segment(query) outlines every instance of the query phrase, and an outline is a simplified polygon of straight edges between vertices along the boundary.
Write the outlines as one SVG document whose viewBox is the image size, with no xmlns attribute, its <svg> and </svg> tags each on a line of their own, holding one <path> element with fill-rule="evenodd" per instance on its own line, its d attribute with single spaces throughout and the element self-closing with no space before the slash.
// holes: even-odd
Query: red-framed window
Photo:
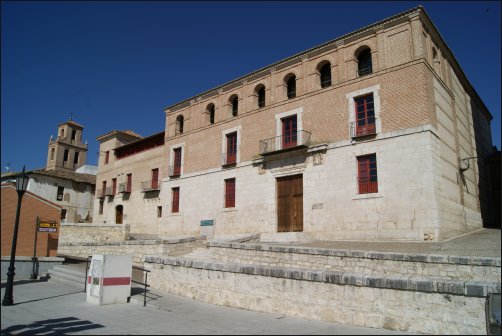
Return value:
<svg viewBox="0 0 502 336">
<path fill-rule="evenodd" d="M 179 211 L 179 206 L 180 188 L 178 187 L 174 187 L 176 188 L 172 188 L 172 213 L 178 213 Z"/>
<path fill-rule="evenodd" d="M 159 184 L 158 177 L 159 179 L 159 169 L 157 168 L 153 169 L 152 170 L 152 177 L 151 188 L 153 189 L 157 189 Z"/>
<path fill-rule="evenodd" d="M 102 194 L 98 196 L 103 196 L 103 198 L 106 194 L 107 181 L 106 183 L 106 181 L 102 181 Z"/>
<path fill-rule="evenodd" d="M 108 164 L 109 162 L 109 151 L 106 151 L 105 154 L 105 164 Z"/>
<path fill-rule="evenodd" d="M 226 164 L 231 164 L 236 163 L 237 149 L 237 132 L 233 132 L 226 135 L 227 143 Z"/>
<path fill-rule="evenodd" d="M 294 115 L 293 116 L 281 119 L 282 123 L 282 148 L 284 149 L 294 147 L 297 145 L 297 117 L 298 116 Z"/>
<path fill-rule="evenodd" d="M 376 133 L 375 121 L 374 100 L 373 93 L 367 95 L 355 98 L 356 122 L 356 136 L 362 136 Z"/>
<path fill-rule="evenodd" d="M 127 179 L 126 190 L 127 192 L 131 192 L 132 186 L 132 174 L 127 174 Z"/>
<path fill-rule="evenodd" d="M 233 179 L 226 179 L 225 182 L 225 208 L 228 208 L 235 207 L 235 178 L 231 178 Z"/>
<path fill-rule="evenodd" d="M 116 192 L 117 180 L 118 179 L 114 178 L 112 180 L 112 194 L 115 195 L 116 195 Z"/>
<path fill-rule="evenodd" d="M 181 147 L 173 149 L 174 157 L 173 173 L 171 174 L 174 176 L 179 176 L 181 173 L 182 152 L 182 148 Z"/>
<path fill-rule="evenodd" d="M 357 158 L 358 162 L 358 186 L 359 194 L 374 193 L 378 192 L 378 186 L 377 167 L 376 154 L 361 156 Z"/>
</svg>

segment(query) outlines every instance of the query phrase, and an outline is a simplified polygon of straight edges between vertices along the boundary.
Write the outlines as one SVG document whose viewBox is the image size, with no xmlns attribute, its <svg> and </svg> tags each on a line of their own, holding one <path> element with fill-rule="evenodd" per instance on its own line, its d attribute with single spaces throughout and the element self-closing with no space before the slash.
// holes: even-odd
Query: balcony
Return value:
<svg viewBox="0 0 502 336">
<path fill-rule="evenodd" d="M 170 165 L 168 169 L 168 176 L 171 177 L 179 177 L 181 174 L 181 165 Z"/>
<path fill-rule="evenodd" d="M 358 188 L 359 194 L 376 193 L 378 192 L 378 185 L 377 176 L 375 175 L 376 176 L 364 177 L 359 177 L 358 180 Z"/>
<path fill-rule="evenodd" d="M 105 189 L 99 189 L 97 190 L 96 191 L 96 197 L 99 198 L 104 198 L 105 196 Z"/>
<path fill-rule="evenodd" d="M 112 187 L 107 187 L 105 190 L 105 196 L 114 196 L 115 194 L 115 189 Z"/>
<path fill-rule="evenodd" d="M 362 122 L 361 121 L 357 122 L 351 122 L 350 125 L 350 134 L 351 138 L 364 137 L 364 136 L 375 135 L 376 133 L 376 118 L 374 117 L 368 117 L 367 119 L 363 120 L 362 121 L 366 122 L 362 125 L 357 125 Z"/>
<path fill-rule="evenodd" d="M 130 193 L 131 191 L 131 186 L 126 183 L 120 183 L 118 188 L 118 192 L 121 193 Z"/>
<path fill-rule="evenodd" d="M 143 192 L 153 191 L 157 191 L 160 190 L 160 184 L 158 180 L 150 180 L 146 181 L 142 181 L 141 183 L 141 187 Z"/>
<path fill-rule="evenodd" d="M 306 131 L 301 130 L 285 135 L 275 137 L 263 140 L 260 141 L 260 154 L 263 155 L 273 154 L 275 153 L 292 149 L 297 149 L 303 147 L 309 147 L 310 141 L 311 133 Z"/>
<path fill-rule="evenodd" d="M 221 156 L 221 164 L 222 166 L 236 164 L 237 160 L 237 153 L 235 152 L 226 152 L 228 153 L 223 153 Z"/>
</svg>

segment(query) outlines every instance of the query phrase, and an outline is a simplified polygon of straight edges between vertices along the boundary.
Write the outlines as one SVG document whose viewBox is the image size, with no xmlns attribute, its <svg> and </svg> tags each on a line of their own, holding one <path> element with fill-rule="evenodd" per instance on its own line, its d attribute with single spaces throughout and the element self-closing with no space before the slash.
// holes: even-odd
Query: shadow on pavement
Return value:
<svg viewBox="0 0 502 336">
<path fill-rule="evenodd" d="M 105 327 L 102 325 L 93 323 L 87 320 L 81 320 L 75 317 L 65 317 L 67 318 L 50 319 L 27 324 L 14 325 L 1 330 L 1 335 L 61 335 L 76 332 Z"/>
<path fill-rule="evenodd" d="M 58 295 L 53 296 L 49 297 L 46 297 L 38 299 L 30 300 L 16 303 L 13 305 L 18 305 L 33 302 L 40 301 L 54 298 L 59 297 L 76 294 L 78 293 L 82 293 L 82 291 L 80 290 L 78 291 L 69 293 Z"/>
<path fill-rule="evenodd" d="M 14 286 L 18 286 L 19 285 L 35 283 L 42 282 L 46 282 L 48 281 L 48 277 L 41 277 L 37 280 L 14 280 Z M 5 288 L 7 280 L 2 280 L 1 287 L 1 288 Z"/>
</svg>

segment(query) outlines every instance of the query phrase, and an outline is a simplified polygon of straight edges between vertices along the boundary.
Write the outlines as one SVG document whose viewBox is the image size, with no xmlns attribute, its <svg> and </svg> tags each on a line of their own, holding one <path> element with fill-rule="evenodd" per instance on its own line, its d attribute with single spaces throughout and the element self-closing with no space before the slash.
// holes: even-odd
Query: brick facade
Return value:
<svg viewBox="0 0 502 336">
<path fill-rule="evenodd" d="M 26 192 L 22 199 L 20 216 L 18 230 L 18 236 L 16 250 L 16 256 L 33 256 L 36 221 L 37 217 L 54 220 L 59 224 L 61 213 L 61 208 L 57 205 L 38 196 L 30 192 Z M 10 256 L 18 199 L 18 195 L 13 184 L 3 183 L 1 189 L 1 256 Z M 59 227 L 57 233 L 38 232 L 37 241 L 37 250 L 36 255 L 40 257 L 52 256 L 56 256 L 57 252 L 59 233 Z"/>
<path fill-rule="evenodd" d="M 201 220 L 214 220 L 214 235 L 277 232 L 277 208 L 276 179 L 282 176 L 303 174 L 303 231 L 321 239 L 441 240 L 482 227 L 484 199 L 480 194 L 486 189 L 482 161 L 491 151 L 490 114 L 468 81 L 454 57 L 422 7 L 417 7 L 286 59 L 167 108 L 164 145 L 121 159 L 114 157 L 114 149 L 125 144 L 116 133 L 100 137 L 100 153 L 110 152 L 111 161 L 105 165 L 100 156 L 97 184 L 107 181 L 108 186 L 115 177 L 122 183 L 128 173 L 133 175 L 132 192 L 96 199 L 93 218 L 100 222 L 115 222 L 117 209 L 122 209 L 124 223 L 131 224 L 131 233 L 157 233 L 165 235 L 199 235 Z M 300 144 L 310 135 L 306 148 L 266 156 L 261 152 L 260 141 L 282 135 L 281 118 L 296 115 L 297 129 L 309 133 L 298 133 Z M 363 94 L 371 94 L 374 101 L 376 134 L 361 139 L 353 135 L 356 117 L 354 99 Z M 378 192 L 365 195 L 358 194 L 357 156 L 375 154 L 378 168 Z M 237 162 L 233 165 L 221 165 L 226 151 L 225 136 L 237 131 Z M 224 179 L 236 178 L 235 208 L 224 208 Z M 162 182 L 159 190 L 145 192 L 141 186 L 155 168 L 159 169 Z M 358 71 L 358 58 L 361 52 L 370 48 L 372 72 L 363 76 Z M 182 147 L 181 176 L 171 176 L 171 168 L 175 147 Z M 331 71 L 331 86 L 321 88 L 319 68 L 329 62 Z M 179 213 L 171 213 L 172 188 L 180 188 Z M 296 97 L 288 100 L 286 79 L 296 76 Z M 257 89 L 265 86 L 265 107 L 259 107 Z M 231 100 L 237 95 L 239 112 L 233 116 Z M 208 106 L 215 105 L 214 124 L 209 116 Z M 478 157 L 470 162 L 470 169 L 463 171 L 467 157 Z M 183 133 L 179 132 L 179 116 L 183 116 Z M 104 213 L 99 213 L 99 201 Z M 164 210 L 159 218 L 159 206 Z"/>
</svg>

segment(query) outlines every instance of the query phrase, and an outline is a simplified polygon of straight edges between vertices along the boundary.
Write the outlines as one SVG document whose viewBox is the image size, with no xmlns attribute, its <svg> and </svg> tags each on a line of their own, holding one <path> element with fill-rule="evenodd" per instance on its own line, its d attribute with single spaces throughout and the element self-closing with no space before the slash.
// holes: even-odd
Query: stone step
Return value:
<svg viewBox="0 0 502 336">
<path fill-rule="evenodd" d="M 84 289 L 85 269 L 85 263 L 82 267 L 82 265 L 74 266 L 76 265 L 56 265 L 52 267 L 49 271 L 50 281 L 61 283 L 72 286 L 78 288 Z"/>
<path fill-rule="evenodd" d="M 183 258 L 190 259 L 196 259 L 213 260 L 214 258 L 209 248 L 200 248 L 196 249 L 190 253 L 183 256 Z"/>
<path fill-rule="evenodd" d="M 161 239 L 159 235 L 158 234 L 154 234 L 136 233 L 130 233 L 130 240 L 159 240 Z"/>
</svg>

